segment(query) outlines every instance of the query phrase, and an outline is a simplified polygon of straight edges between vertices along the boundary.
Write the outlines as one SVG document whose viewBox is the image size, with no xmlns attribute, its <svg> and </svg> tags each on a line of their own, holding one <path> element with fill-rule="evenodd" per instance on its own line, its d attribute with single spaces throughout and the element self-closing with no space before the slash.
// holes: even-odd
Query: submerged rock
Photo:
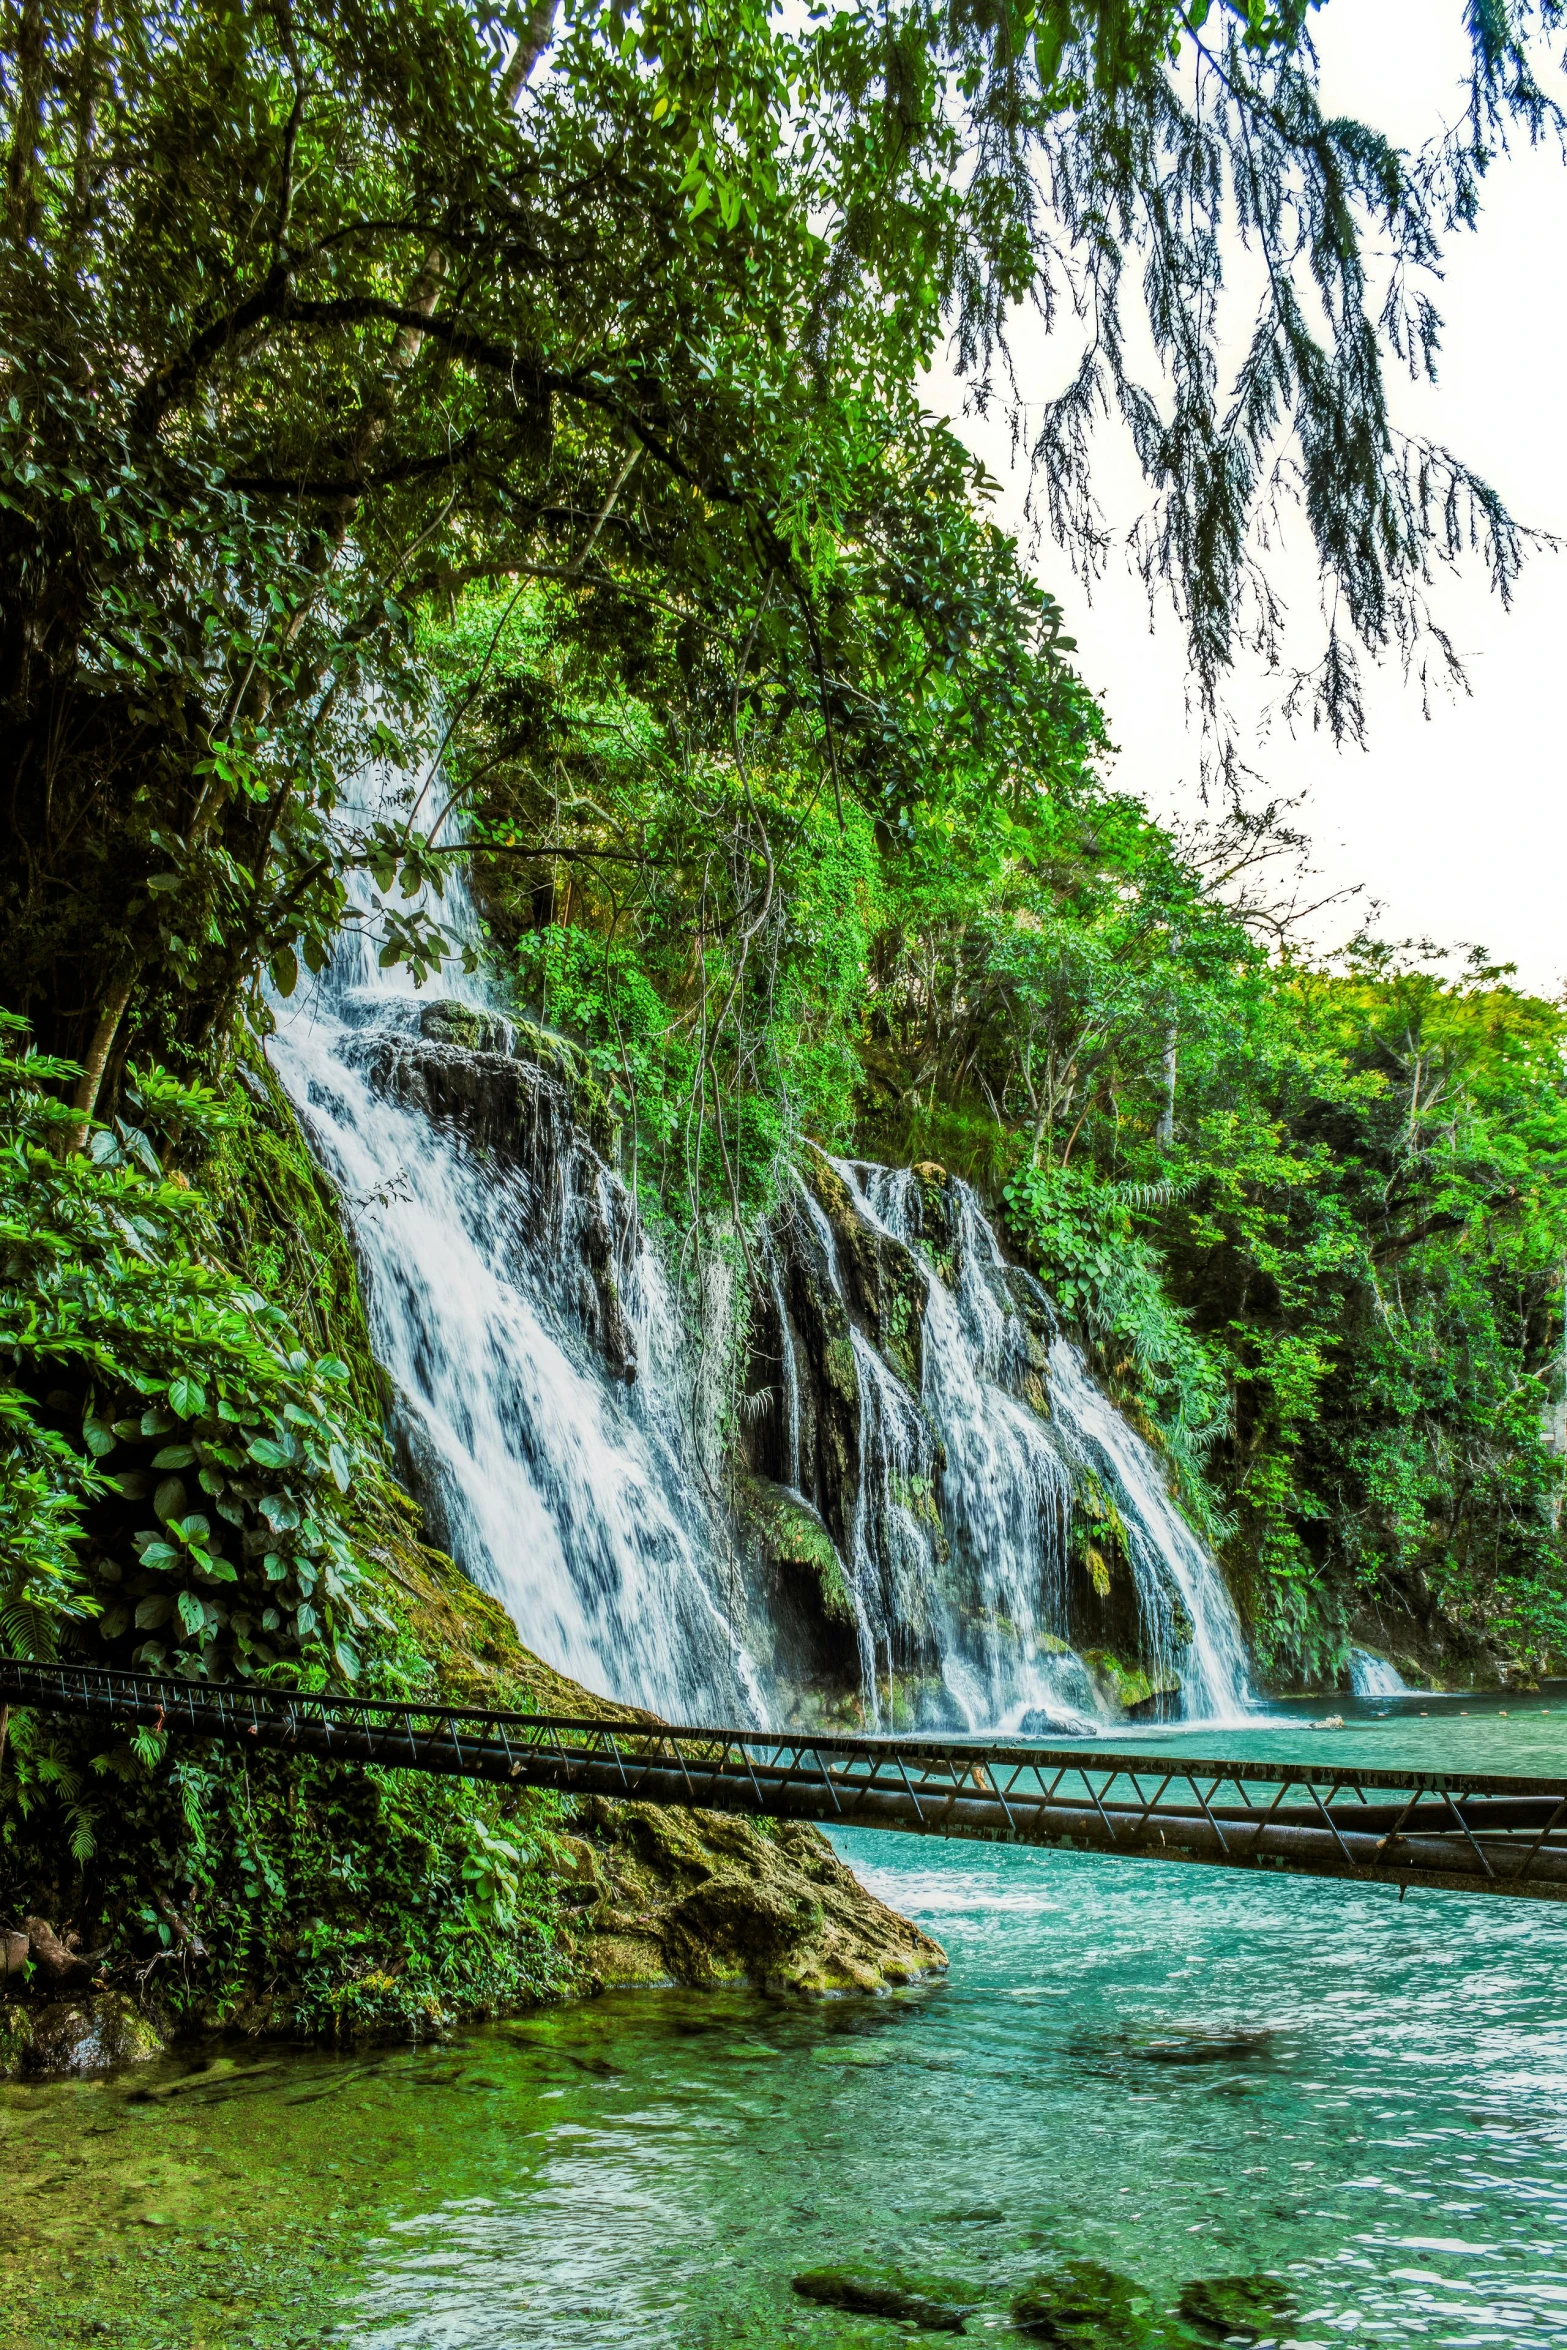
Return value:
<svg viewBox="0 0 1567 2350">
<path fill-rule="evenodd" d="M 1259 2343 L 1277 2338 L 1299 2314 L 1299 2302 L 1289 2280 L 1266 2273 L 1195 2280 L 1183 2286 L 1179 2304 L 1180 2315 L 1207 2339 Z"/>
<path fill-rule="evenodd" d="M 804 2272 L 792 2278 L 794 2292 L 817 2305 L 909 2323 L 925 2331 L 963 2333 L 966 2318 L 979 2306 L 983 2295 L 960 2280 L 881 2267 L 832 2267 Z"/>
<path fill-rule="evenodd" d="M 1015 2326 L 1029 2338 L 1065 2350 L 1144 2350 L 1155 2341 L 1152 2298 L 1134 2282 L 1092 2259 L 1069 2259 L 1036 2276 L 1014 2298 L 1010 2307 Z"/>
<path fill-rule="evenodd" d="M 1270 2053 L 1275 2034 L 1268 2028 L 1227 2032 L 1192 2032 L 1157 2038 L 1132 2047 L 1127 2053 L 1134 2062 L 1177 2067 L 1194 2067 L 1246 2060 Z"/>
</svg>

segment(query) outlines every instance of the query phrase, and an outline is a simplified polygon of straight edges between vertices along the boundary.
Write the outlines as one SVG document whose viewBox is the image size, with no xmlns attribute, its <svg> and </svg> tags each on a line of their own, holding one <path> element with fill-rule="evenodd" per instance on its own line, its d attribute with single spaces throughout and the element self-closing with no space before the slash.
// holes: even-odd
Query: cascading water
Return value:
<svg viewBox="0 0 1567 2350">
<path fill-rule="evenodd" d="M 1352 1647 L 1349 1653 L 1349 1669 L 1352 1695 L 1366 1699 L 1377 1699 L 1414 1694 L 1391 1663 L 1363 1649 Z"/>
<path fill-rule="evenodd" d="M 732 1551 L 706 1458 L 724 1403 L 692 1369 L 674 1302 L 623 1185 L 581 1132 L 563 1083 L 526 1052 L 486 988 L 456 967 L 421 990 L 376 959 L 377 900 L 356 877 L 351 923 L 318 986 L 278 1012 L 273 1061 L 353 1226 L 376 1353 L 393 1386 L 393 1426 L 440 1537 L 468 1572 L 503 1599 L 527 1642 L 555 1666 L 619 1697 L 687 1717 L 783 1714 L 798 1694 L 782 1682 L 763 1689 L 737 1634 Z M 1240 1627 L 1212 1559 L 1170 1501 L 1155 1457 L 1095 1385 L 1030 1278 L 1007 1264 L 972 1191 L 953 1182 L 950 1279 L 921 1254 L 915 1178 L 908 1172 L 831 1160 L 864 1227 L 894 1244 L 920 1296 L 919 1366 L 910 1385 L 848 1312 L 834 1224 L 806 1185 L 798 1203 L 815 1252 L 811 1279 L 832 1296 L 857 1418 L 856 1471 L 839 1538 L 866 1714 L 879 1723 L 879 1694 L 911 1650 L 931 1661 L 920 1711 L 977 1729 L 1100 1731 L 1113 1708 L 1066 1636 L 1073 1494 L 1086 1477 L 1109 1495 L 1136 1591 L 1138 1655 L 1187 1717 L 1236 1718 L 1249 1703 Z M 779 1340 L 778 1440 L 784 1487 L 804 1500 L 807 1404 L 775 1238 L 760 1260 Z M 464 944 L 480 931 L 461 881 L 450 882 L 441 916 Z M 405 779 L 369 770 L 361 790 L 395 805 Z"/>
<path fill-rule="evenodd" d="M 395 1385 L 394 1423 L 446 1545 L 473 1578 L 503 1599 L 526 1642 L 553 1665 L 621 1698 L 681 1716 L 761 1714 L 761 1699 L 723 1608 L 723 1548 L 678 1410 L 677 1321 L 654 1253 L 643 1245 L 619 1182 L 575 1134 L 547 1134 L 530 1167 L 491 1163 L 407 1094 L 429 1005 L 463 1005 L 487 1016 L 480 1033 L 504 1049 L 511 1038 L 480 987 L 455 968 L 417 994 L 403 972 L 381 970 L 373 948 L 377 902 L 357 875 L 349 893 L 362 924 L 346 930 L 328 972 L 299 1004 L 279 1005 L 272 1059 L 352 1223 L 377 1357 Z M 638 1372 L 631 1385 L 612 1378 L 562 1306 L 584 1222 L 619 1241 L 611 1274 Z M 464 940 L 478 937 L 478 921 L 460 881 L 448 883 L 442 920 Z M 378 778 L 390 798 L 399 779 Z"/>
<path fill-rule="evenodd" d="M 1140 1650 L 1157 1685 L 1177 1685 L 1181 1715 L 1235 1721 L 1251 1704 L 1244 1641 L 1234 1608 L 1214 1560 L 1171 1501 L 1156 1457 L 1091 1379 L 1079 1350 L 1057 1335 L 1048 1354 L 1049 1421 L 1018 1396 L 1027 1364 L 1026 1331 L 1013 1291 L 1023 1281 L 1053 1327 L 1048 1301 L 1026 1274 L 1008 1265 L 970 1187 L 949 1185 L 956 1211 L 952 1287 L 920 1255 L 917 1181 L 910 1171 L 830 1159 L 860 1214 L 910 1251 L 924 1278 L 926 1334 L 920 1404 L 899 1389 L 902 1421 L 924 1420 L 923 1470 L 941 1446 L 940 1516 L 949 1565 L 939 1573 L 932 1532 L 924 1528 L 920 1589 L 927 1613 L 935 1594 L 941 1682 L 968 1726 L 1099 1728 L 1090 1676 L 1065 1643 L 1067 1543 L 1075 1470 L 1088 1469 L 1112 1491 L 1136 1588 Z M 878 1358 L 878 1381 L 862 1385 L 862 1413 L 883 1425 L 893 1418 L 885 1391 L 898 1383 Z M 905 1580 L 896 1561 L 882 1557 L 883 1615 L 894 1614 Z M 870 1607 L 868 1545 L 857 1522 L 853 1571 L 862 1606 Z M 826 1230 L 822 1208 L 806 1195 L 813 1221 Z M 873 1352 L 856 1331 L 857 1361 Z M 829 1230 L 828 1269 L 840 1280 Z M 918 1636 L 924 1627 L 905 1618 L 901 1628 Z"/>
</svg>

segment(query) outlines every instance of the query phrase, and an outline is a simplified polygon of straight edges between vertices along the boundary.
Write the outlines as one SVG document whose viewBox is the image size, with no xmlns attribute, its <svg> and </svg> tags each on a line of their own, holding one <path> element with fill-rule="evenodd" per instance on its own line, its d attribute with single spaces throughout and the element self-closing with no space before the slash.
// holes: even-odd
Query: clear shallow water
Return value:
<svg viewBox="0 0 1567 2350">
<path fill-rule="evenodd" d="M 971 2277 L 988 2304 L 968 2333 L 1005 2340 L 1008 2294 L 1053 2253 L 1090 2253 L 1172 2299 L 1186 2278 L 1267 2268 L 1294 2274 L 1301 2344 L 1567 2345 L 1567 1908 L 1260 1878 L 1211 1870 L 932 1843 L 863 1831 L 836 1840 L 877 1889 L 941 1936 L 954 1962 L 947 1982 L 883 2000 L 783 2006 L 748 1995 L 630 1994 L 466 2035 L 450 2047 L 344 2058 L 241 2049 L 236 2065 L 269 2065 L 160 2102 L 132 2101 L 200 2060 L 95 2085 L 0 2089 L 0 2342 L 222 2350 L 336 2342 L 361 2350 L 600 2350 L 868 2350 L 906 2338 L 897 2326 L 807 2308 L 788 2288 L 801 2267 L 869 2257 Z M 1276 1752 L 1364 1744 L 1397 1761 L 1438 1734 L 1449 1765 L 1567 1772 L 1567 1712 L 1560 1695 L 1521 1706 L 1459 1700 L 1396 1734 L 1375 1718 L 1345 1732 L 1251 1731 Z"/>
<path fill-rule="evenodd" d="M 1245 1725 L 1192 1723 L 1117 1726 L 1103 1735 L 1109 1751 L 1241 1760 L 1258 1759 L 1567 1778 L 1567 1684 L 1553 1683 L 1541 1693 L 1409 1692 L 1401 1696 L 1370 1699 L 1334 1693 L 1303 1699 L 1267 1699 L 1256 1719 Z"/>
</svg>

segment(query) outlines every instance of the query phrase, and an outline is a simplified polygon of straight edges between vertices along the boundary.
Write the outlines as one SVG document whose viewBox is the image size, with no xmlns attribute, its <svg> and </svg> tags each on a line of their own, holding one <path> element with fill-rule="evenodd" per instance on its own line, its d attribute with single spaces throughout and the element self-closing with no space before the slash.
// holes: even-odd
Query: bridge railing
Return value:
<svg viewBox="0 0 1567 2350">
<path fill-rule="evenodd" d="M 870 1736 L 551 1715 L 313 1692 L 258 1683 L 220 1684 L 86 1666 L 0 1660 L 0 1703 L 360 1764 L 451 1774 L 597 1797 L 1098 1852 L 1103 1854 L 1567 1900 L 1567 1779 L 1113 1751 L 1094 1743 L 1067 1749 L 995 1741 Z"/>
</svg>

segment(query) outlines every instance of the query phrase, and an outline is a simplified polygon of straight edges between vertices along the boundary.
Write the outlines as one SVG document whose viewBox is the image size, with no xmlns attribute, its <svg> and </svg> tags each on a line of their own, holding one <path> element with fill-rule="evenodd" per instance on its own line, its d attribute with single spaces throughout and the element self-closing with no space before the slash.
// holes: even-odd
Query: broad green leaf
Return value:
<svg viewBox="0 0 1567 2350">
<path fill-rule="evenodd" d="M 176 1475 L 164 1479 L 156 1487 L 153 1498 L 153 1506 L 158 1517 L 166 1522 L 183 1516 L 186 1508 L 187 1494 L 183 1481 Z"/>
</svg>

